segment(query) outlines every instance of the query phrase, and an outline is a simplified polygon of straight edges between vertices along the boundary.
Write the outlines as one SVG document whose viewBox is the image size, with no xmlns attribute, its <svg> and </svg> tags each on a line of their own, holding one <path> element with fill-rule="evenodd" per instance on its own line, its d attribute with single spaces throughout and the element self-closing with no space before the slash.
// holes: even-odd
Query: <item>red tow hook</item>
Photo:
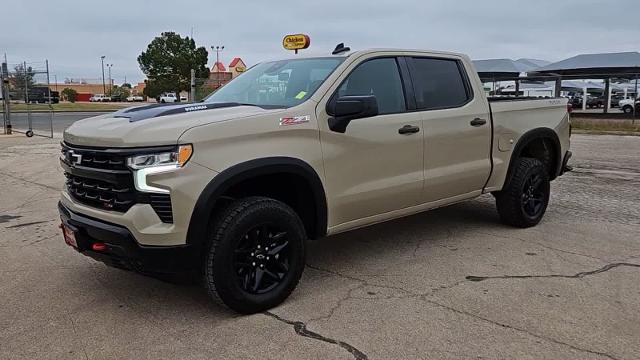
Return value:
<svg viewBox="0 0 640 360">
<path fill-rule="evenodd" d="M 93 251 L 105 251 L 106 249 L 106 244 L 101 242 L 96 242 L 91 245 Z"/>
</svg>

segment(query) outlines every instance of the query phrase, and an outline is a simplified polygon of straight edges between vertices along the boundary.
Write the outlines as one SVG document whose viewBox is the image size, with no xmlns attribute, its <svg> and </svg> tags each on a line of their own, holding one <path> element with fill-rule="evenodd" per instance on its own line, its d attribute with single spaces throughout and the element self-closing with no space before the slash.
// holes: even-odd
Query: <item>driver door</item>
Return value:
<svg viewBox="0 0 640 360">
<path fill-rule="evenodd" d="M 400 59 L 393 57 L 379 57 L 364 60 L 350 67 L 350 72 L 331 96 L 374 95 L 378 105 L 379 115 L 351 120 L 344 133 L 332 131 L 328 126 L 329 116 L 322 101 L 318 108 L 318 117 L 325 172 L 325 183 L 329 209 L 328 227 L 340 225 L 355 227 L 382 220 L 384 214 L 418 204 L 423 187 L 424 175 L 423 167 L 424 147 L 421 115 L 414 112 L 408 112 L 404 85 L 406 81 L 401 74 Z"/>
</svg>

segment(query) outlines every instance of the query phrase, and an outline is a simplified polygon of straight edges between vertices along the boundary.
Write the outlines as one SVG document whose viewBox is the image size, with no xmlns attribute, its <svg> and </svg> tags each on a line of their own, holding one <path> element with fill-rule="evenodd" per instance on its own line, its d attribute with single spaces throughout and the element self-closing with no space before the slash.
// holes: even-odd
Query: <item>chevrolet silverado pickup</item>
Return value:
<svg viewBox="0 0 640 360">
<path fill-rule="evenodd" d="M 305 267 L 305 244 L 308 239 L 316 239 L 470 199 L 489 192 L 495 196 L 499 218 L 506 224 L 525 229 L 540 223 L 549 202 L 550 182 L 565 172 L 570 155 L 570 124 L 566 98 L 486 98 L 482 83 L 468 56 L 443 51 L 383 50 L 335 51 L 333 55 L 293 58 L 257 64 L 199 103 L 146 105 L 78 121 L 65 130 L 60 161 L 67 179 L 59 204 L 64 240 L 79 252 L 113 266 L 155 276 L 197 274 L 210 295 L 240 313 L 253 313 L 276 306 L 287 298 L 295 288 Z"/>
</svg>

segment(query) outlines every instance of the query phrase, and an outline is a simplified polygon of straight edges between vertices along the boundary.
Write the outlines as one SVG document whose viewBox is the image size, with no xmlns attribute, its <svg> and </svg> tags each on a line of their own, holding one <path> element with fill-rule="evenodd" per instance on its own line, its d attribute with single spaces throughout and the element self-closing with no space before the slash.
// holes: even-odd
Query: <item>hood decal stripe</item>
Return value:
<svg viewBox="0 0 640 360">
<path fill-rule="evenodd" d="M 128 118 L 130 122 L 134 122 L 157 117 L 200 111 L 203 111 L 228 107 L 241 106 L 241 104 L 231 102 L 226 103 L 185 103 L 177 105 L 173 104 L 156 104 L 125 109 L 115 112 L 112 116 L 116 118 Z"/>
</svg>

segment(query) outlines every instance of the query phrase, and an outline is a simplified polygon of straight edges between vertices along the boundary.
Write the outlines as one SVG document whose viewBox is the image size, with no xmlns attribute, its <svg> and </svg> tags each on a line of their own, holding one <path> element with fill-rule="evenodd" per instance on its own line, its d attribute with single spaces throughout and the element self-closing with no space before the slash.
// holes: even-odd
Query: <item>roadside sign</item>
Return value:
<svg viewBox="0 0 640 360">
<path fill-rule="evenodd" d="M 283 46 L 286 50 L 294 50 L 296 54 L 299 50 L 308 48 L 310 45 L 310 37 L 305 34 L 290 34 L 292 35 L 287 35 L 283 38 L 282 42 Z"/>
</svg>

